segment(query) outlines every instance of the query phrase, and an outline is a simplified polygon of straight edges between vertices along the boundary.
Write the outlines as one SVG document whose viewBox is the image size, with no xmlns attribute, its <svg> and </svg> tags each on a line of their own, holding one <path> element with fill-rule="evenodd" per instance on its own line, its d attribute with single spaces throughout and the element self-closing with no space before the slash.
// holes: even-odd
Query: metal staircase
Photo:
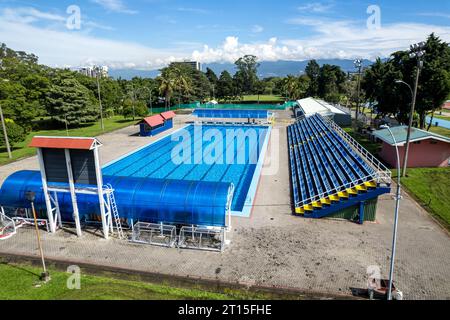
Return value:
<svg viewBox="0 0 450 320">
<path fill-rule="evenodd" d="M 109 184 L 107 184 L 105 190 L 106 188 L 107 203 L 109 206 L 108 214 L 112 216 L 114 223 L 115 224 L 119 240 L 120 239 L 125 239 L 125 237 L 123 231 L 117 206 L 114 194 L 114 190 L 112 186 Z"/>
</svg>

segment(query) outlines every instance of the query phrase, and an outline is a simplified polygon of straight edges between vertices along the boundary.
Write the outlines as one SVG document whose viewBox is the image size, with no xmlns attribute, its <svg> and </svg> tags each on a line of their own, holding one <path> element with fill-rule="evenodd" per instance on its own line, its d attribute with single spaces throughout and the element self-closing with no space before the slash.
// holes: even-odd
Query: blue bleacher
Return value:
<svg viewBox="0 0 450 320">
<path fill-rule="evenodd" d="M 355 205 L 360 202 L 377 197 L 384 193 L 390 192 L 390 188 L 378 184 L 377 173 L 365 159 L 347 142 L 343 136 L 333 129 L 321 115 L 317 114 L 311 117 L 302 119 L 287 128 L 292 188 L 296 214 L 308 217 L 317 218 L 325 216 L 347 207 Z"/>
</svg>

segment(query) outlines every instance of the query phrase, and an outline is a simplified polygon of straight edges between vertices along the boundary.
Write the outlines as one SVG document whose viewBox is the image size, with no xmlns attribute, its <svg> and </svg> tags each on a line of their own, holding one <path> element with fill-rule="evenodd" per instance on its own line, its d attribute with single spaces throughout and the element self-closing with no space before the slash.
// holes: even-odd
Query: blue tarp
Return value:
<svg viewBox="0 0 450 320">
<path fill-rule="evenodd" d="M 226 226 L 226 216 L 227 202 L 230 196 L 231 184 L 222 182 L 216 182 L 152 179 L 147 178 L 103 176 L 104 184 L 112 184 L 120 217 L 155 223 L 160 222 L 174 224 L 210 226 L 217 226 L 222 227 Z M 34 191 L 36 195 L 35 205 L 38 210 L 45 210 L 45 202 L 42 187 L 40 171 L 20 171 L 13 174 L 4 182 L 0 191 L 0 205 L 5 207 L 20 208 L 29 208 L 30 204 L 26 199 L 25 195 L 27 191 Z M 94 195 L 77 194 L 77 200 L 81 220 L 89 220 L 99 215 L 99 205 L 98 196 Z M 58 199 L 62 217 L 64 221 L 71 221 L 73 212 L 70 193 L 58 193 Z"/>
</svg>

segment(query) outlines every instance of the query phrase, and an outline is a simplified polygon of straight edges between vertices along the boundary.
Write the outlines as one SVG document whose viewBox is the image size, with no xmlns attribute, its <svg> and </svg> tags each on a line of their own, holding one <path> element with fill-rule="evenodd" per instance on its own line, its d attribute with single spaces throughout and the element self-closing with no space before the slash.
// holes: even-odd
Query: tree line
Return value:
<svg viewBox="0 0 450 320">
<path fill-rule="evenodd" d="M 320 66 L 314 59 L 308 62 L 304 73 L 284 77 L 270 77 L 262 79 L 258 76 L 258 57 L 251 55 L 242 56 L 235 63 L 236 72 L 232 75 L 228 70 L 217 75 L 209 68 L 204 72 L 195 69 L 184 63 L 173 63 L 160 70 L 160 75 L 154 79 L 136 77 L 130 80 L 103 77 L 93 78 L 68 69 L 54 68 L 38 64 L 38 56 L 20 51 L 15 51 L 1 43 L 0 50 L 0 101 L 10 139 L 12 144 L 22 141 L 30 130 L 79 127 L 97 121 L 100 115 L 99 87 L 104 118 L 120 115 L 128 119 L 148 115 L 150 107 L 167 108 L 197 101 L 205 102 L 214 99 L 224 102 L 238 101 L 245 95 L 276 95 L 288 100 L 295 100 L 310 96 L 320 98 L 330 102 L 354 106 L 358 100 L 364 107 L 370 105 L 379 116 L 392 115 L 405 124 L 411 104 L 411 95 L 407 86 L 395 82 L 401 80 L 413 85 L 417 64 L 415 58 L 411 58 L 408 51 L 395 52 L 387 59 L 378 59 L 370 66 L 366 66 L 361 75 L 345 73 L 339 66 L 326 64 Z M 445 100 L 450 98 L 450 46 L 431 33 L 426 42 L 423 68 L 420 77 L 417 98 L 417 125 L 424 129 L 426 116 L 439 109 Z M 3 135 L 0 135 L 0 144 L 4 144 Z M 357 90 L 359 81 L 361 90 Z"/>
</svg>

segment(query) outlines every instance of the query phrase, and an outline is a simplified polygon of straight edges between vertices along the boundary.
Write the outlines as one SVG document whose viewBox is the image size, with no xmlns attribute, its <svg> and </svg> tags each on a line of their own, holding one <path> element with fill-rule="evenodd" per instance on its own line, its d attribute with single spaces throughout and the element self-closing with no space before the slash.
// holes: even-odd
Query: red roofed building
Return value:
<svg viewBox="0 0 450 320">
<path fill-rule="evenodd" d="M 450 100 L 446 101 L 442 107 L 444 109 L 450 110 Z"/>
<path fill-rule="evenodd" d="M 153 116 L 147 117 L 138 123 L 140 126 L 140 136 L 153 136 L 158 134 L 168 129 L 166 126 L 166 120 L 160 115 L 155 115 Z"/>
<path fill-rule="evenodd" d="M 29 146 L 32 147 L 39 148 L 62 149 L 92 150 L 96 147 L 101 146 L 101 143 L 95 138 L 61 137 L 56 137 L 34 136 Z"/>
<path fill-rule="evenodd" d="M 169 120 L 174 118 L 177 115 L 172 111 L 168 111 L 164 112 L 160 114 L 165 120 Z"/>
</svg>

